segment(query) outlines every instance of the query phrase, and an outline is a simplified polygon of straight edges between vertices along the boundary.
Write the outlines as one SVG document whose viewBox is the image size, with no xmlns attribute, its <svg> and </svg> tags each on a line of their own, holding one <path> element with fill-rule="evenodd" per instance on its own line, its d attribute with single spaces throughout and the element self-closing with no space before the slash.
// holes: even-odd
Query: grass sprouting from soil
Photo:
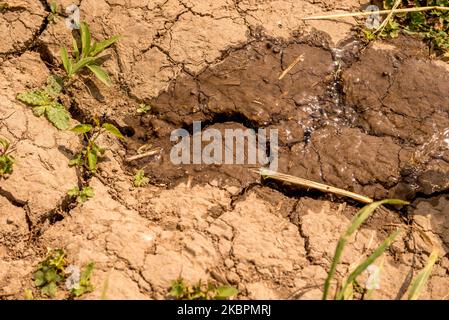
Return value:
<svg viewBox="0 0 449 320">
<path fill-rule="evenodd" d="M 328 298 L 330 287 L 335 275 L 337 267 L 341 259 L 344 248 L 349 239 L 372 214 L 377 208 L 385 204 L 398 205 L 407 205 L 409 202 L 393 199 L 387 199 L 370 204 L 361 209 L 357 214 L 345 232 L 340 238 L 337 245 L 332 263 L 326 280 L 324 285 L 323 300 Z M 337 286 L 340 288 L 335 295 L 335 299 L 340 300 L 344 299 L 346 297 L 352 296 L 352 291 L 358 276 L 364 271 L 386 250 L 400 232 L 399 228 L 387 238 L 367 259 L 357 266 L 353 272 L 349 275 L 342 285 Z"/>
</svg>

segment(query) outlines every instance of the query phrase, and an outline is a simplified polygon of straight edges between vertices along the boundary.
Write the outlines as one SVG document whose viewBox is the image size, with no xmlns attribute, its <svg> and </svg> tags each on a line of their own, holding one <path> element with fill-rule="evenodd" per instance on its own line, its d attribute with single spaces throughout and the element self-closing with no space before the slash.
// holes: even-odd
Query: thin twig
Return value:
<svg viewBox="0 0 449 320">
<path fill-rule="evenodd" d="M 347 13 L 327 15 L 317 16 L 313 16 L 301 18 L 301 20 L 317 20 L 328 19 L 348 17 L 369 16 L 375 13 L 382 14 L 396 13 L 419 12 L 433 10 L 444 10 L 449 11 L 449 7 L 437 6 L 430 6 L 428 7 L 405 8 L 401 9 L 391 10 L 368 11 L 352 13 Z"/>
<path fill-rule="evenodd" d="M 126 158 L 126 161 L 129 162 L 130 162 L 141 159 L 146 157 L 155 155 L 161 152 L 162 149 L 161 148 L 157 148 L 157 149 L 152 150 L 145 153 L 139 154 Z"/>
<path fill-rule="evenodd" d="M 282 80 L 298 63 L 304 61 L 304 54 L 302 54 L 296 58 L 282 73 L 279 77 L 278 80 Z"/>
<path fill-rule="evenodd" d="M 392 18 L 394 15 L 395 11 L 399 6 L 402 2 L 402 0 L 396 0 L 396 1 L 393 6 L 391 11 L 386 18 L 382 23 L 375 31 L 374 33 L 382 33 L 388 23 Z"/>
<path fill-rule="evenodd" d="M 351 198 L 360 202 L 368 204 L 374 202 L 371 198 L 361 195 L 345 190 L 337 188 L 305 179 L 277 172 L 262 168 L 263 169 L 255 170 L 255 172 L 258 172 L 261 176 L 269 178 L 280 181 L 287 182 L 305 187 L 316 189 L 325 192 L 333 193 L 334 194 Z"/>
</svg>

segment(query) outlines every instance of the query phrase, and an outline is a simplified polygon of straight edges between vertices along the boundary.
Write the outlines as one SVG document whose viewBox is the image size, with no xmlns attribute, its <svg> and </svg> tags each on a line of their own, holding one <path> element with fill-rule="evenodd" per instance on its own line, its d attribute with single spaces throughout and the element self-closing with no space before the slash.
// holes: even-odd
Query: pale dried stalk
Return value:
<svg viewBox="0 0 449 320">
<path fill-rule="evenodd" d="M 449 7 L 437 6 L 430 6 L 428 7 L 424 7 L 408 8 L 392 10 L 380 10 L 375 12 L 371 11 L 360 12 L 352 13 L 347 13 L 327 15 L 317 16 L 313 16 L 301 18 L 301 20 L 317 20 L 328 19 L 348 17 L 369 16 L 375 13 L 381 14 L 400 13 L 415 12 L 419 12 L 433 10 L 440 10 L 449 11 Z"/>
<path fill-rule="evenodd" d="M 305 187 L 316 189 L 324 192 L 331 193 L 341 196 L 348 197 L 363 203 L 368 204 L 373 203 L 373 200 L 371 198 L 358 194 L 342 189 L 337 188 L 327 185 L 309 180 L 293 176 L 262 168 L 258 172 L 261 176 L 270 178 L 276 180 L 293 184 Z"/>
<path fill-rule="evenodd" d="M 129 162 L 130 162 L 141 159 L 146 157 L 155 155 L 161 152 L 161 148 L 158 148 L 141 154 L 137 154 L 137 155 L 126 158 L 126 161 Z"/>
<path fill-rule="evenodd" d="M 380 33 L 382 33 L 388 23 L 394 15 L 394 14 L 399 6 L 402 2 L 402 0 L 397 0 L 394 4 L 391 11 L 386 18 L 379 27 L 374 33 L 378 33 L 380 30 Z"/>
<path fill-rule="evenodd" d="M 298 63 L 304 61 L 304 54 L 302 54 L 296 58 L 282 73 L 279 77 L 278 80 L 282 80 Z"/>
</svg>

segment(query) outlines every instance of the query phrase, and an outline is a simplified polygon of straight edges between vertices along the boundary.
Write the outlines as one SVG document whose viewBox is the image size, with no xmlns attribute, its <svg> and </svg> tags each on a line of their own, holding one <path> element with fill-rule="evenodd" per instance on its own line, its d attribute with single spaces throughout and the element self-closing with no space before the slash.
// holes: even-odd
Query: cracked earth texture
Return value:
<svg viewBox="0 0 449 320">
<path fill-rule="evenodd" d="M 396 197 L 412 201 L 408 208 L 378 210 L 349 243 L 336 274 L 342 276 L 399 225 L 418 225 L 440 250 L 440 258 L 421 298 L 447 299 L 449 282 L 449 152 L 447 146 L 449 75 L 446 63 L 429 59 L 424 44 L 409 37 L 363 45 L 352 36 L 355 19 L 303 22 L 298 18 L 315 14 L 361 10 L 368 1 L 242 0 L 94 0 L 58 0 L 60 7 L 77 4 L 94 37 L 100 39 L 120 33 L 124 36 L 108 53 L 105 64 L 114 84 L 108 89 L 92 77 L 76 81 L 62 100 L 73 116 L 73 126 L 96 115 L 115 123 L 128 136 L 123 143 L 105 136 L 100 144 L 109 147 L 97 174 L 88 181 L 96 196 L 84 204 L 66 206 L 66 192 L 82 179 L 76 169 L 67 167 L 68 161 L 82 144 L 74 133 L 59 131 L 15 99 L 17 93 L 41 86 L 51 72 L 60 72 L 59 46 L 70 46 L 72 36 L 61 15 L 53 22 L 46 22 L 50 2 L 34 0 L 9 0 L 14 9 L 0 12 L 0 134 L 14 143 L 16 161 L 13 174 L 0 181 L 0 299 L 21 299 L 26 288 L 33 288 L 32 274 L 48 247 L 66 249 L 71 264 L 96 263 L 92 281 L 97 289 L 82 298 L 99 298 L 107 282 L 107 299 L 165 299 L 172 280 L 181 275 L 189 282 L 213 280 L 238 287 L 240 299 L 321 299 L 323 285 L 337 240 L 361 205 L 327 195 L 262 181 L 245 166 L 173 166 L 168 160 L 171 130 L 182 127 L 188 129 L 198 119 L 211 128 L 276 128 L 280 130 L 280 171 L 358 192 L 376 199 Z M 431 249 L 420 233 L 408 228 L 386 251 L 381 286 L 374 297 L 381 299 L 403 299 L 411 277 L 423 266 Z M 124 160 L 147 142 L 162 149 L 162 154 L 130 163 Z M 132 175 L 143 166 L 152 183 L 146 188 L 133 188 Z M 282 81 L 277 78 L 301 53 L 305 58 Z M 149 114 L 136 115 L 136 108 L 141 102 L 153 105 Z"/>
</svg>

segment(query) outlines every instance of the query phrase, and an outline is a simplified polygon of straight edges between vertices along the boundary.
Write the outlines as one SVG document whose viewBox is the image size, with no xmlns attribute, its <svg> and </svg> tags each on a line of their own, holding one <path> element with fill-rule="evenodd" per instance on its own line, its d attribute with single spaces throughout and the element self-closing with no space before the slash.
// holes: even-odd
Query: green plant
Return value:
<svg viewBox="0 0 449 320">
<path fill-rule="evenodd" d="M 438 252 L 435 248 L 431 253 L 426 264 L 426 265 L 417 276 L 412 283 L 409 289 L 408 299 L 411 300 L 417 300 L 419 297 L 425 284 L 428 280 L 431 274 L 434 265 L 438 259 Z"/>
<path fill-rule="evenodd" d="M 79 276 L 79 280 L 78 278 L 78 274 L 74 272 L 72 272 L 72 277 L 75 273 L 76 275 L 75 279 L 73 280 L 68 278 L 68 282 L 70 283 L 69 288 L 70 286 L 70 294 L 73 296 L 78 297 L 86 293 L 91 292 L 95 289 L 91 282 L 91 277 L 93 270 L 94 266 L 94 262 L 89 262 L 85 267 Z"/>
<path fill-rule="evenodd" d="M 140 104 L 136 111 L 139 114 L 145 114 L 151 110 L 151 106 L 149 105 L 144 104 Z"/>
<path fill-rule="evenodd" d="M 98 157 L 104 154 L 106 150 L 97 145 L 96 142 L 97 140 L 102 134 L 107 132 L 121 139 L 124 139 L 124 137 L 120 132 L 118 128 L 113 125 L 109 123 L 104 123 L 100 126 L 100 122 L 94 118 L 95 126 L 88 124 L 80 124 L 72 128 L 71 131 L 83 135 L 87 143 L 84 149 L 79 153 L 69 162 L 69 166 L 83 166 L 92 173 L 96 172 L 97 168 Z"/>
<path fill-rule="evenodd" d="M 169 292 L 170 296 L 171 296 L 178 300 L 224 300 L 237 295 L 239 291 L 235 288 L 230 286 L 216 286 L 210 283 L 203 285 L 200 280 L 196 285 L 191 286 L 191 285 L 185 283 L 184 279 L 178 278 L 177 280 L 173 281 Z"/>
<path fill-rule="evenodd" d="M 47 18 L 48 21 L 51 22 L 55 21 L 58 14 L 58 5 L 54 0 L 50 5 L 50 13 Z"/>
<path fill-rule="evenodd" d="M 108 73 L 104 69 L 99 66 L 99 61 L 102 57 L 99 56 L 104 50 L 119 40 L 120 36 L 117 35 L 105 40 L 98 42 L 92 41 L 88 24 L 82 21 L 80 25 L 81 42 L 81 46 L 79 49 L 76 39 L 72 39 L 72 47 L 74 58 L 70 57 L 66 48 L 62 46 L 60 53 L 64 68 L 67 74 L 67 78 L 69 79 L 84 68 L 88 68 L 98 79 L 106 85 L 110 87 L 111 83 Z"/>
<path fill-rule="evenodd" d="M 144 187 L 148 185 L 150 181 L 150 179 L 149 178 L 145 176 L 145 173 L 143 169 L 141 169 L 137 171 L 137 172 L 134 176 L 134 186 L 137 187 Z"/>
<path fill-rule="evenodd" d="M 416 8 L 423 11 L 415 11 L 395 13 L 391 15 L 384 27 L 380 31 L 378 35 L 381 37 L 398 37 L 400 30 L 407 34 L 413 34 L 422 37 L 429 45 L 432 51 L 441 54 L 445 57 L 449 57 L 449 11 L 440 9 L 445 7 L 449 7 L 449 0 L 401 0 L 397 9 L 411 9 Z M 397 0 L 385 0 L 383 3 L 383 9 L 392 9 Z M 364 30 L 365 34 L 369 40 L 374 39 L 376 36 L 372 31 Z"/>
<path fill-rule="evenodd" d="M 10 147 L 10 143 L 7 139 L 0 137 L 0 177 L 4 175 L 5 174 L 11 174 L 13 171 L 13 166 L 15 161 L 14 157 L 10 155 L 11 151 Z"/>
<path fill-rule="evenodd" d="M 40 117 L 44 115 L 55 127 L 61 130 L 65 130 L 69 128 L 71 118 L 70 115 L 63 105 L 57 101 L 58 97 L 62 90 L 62 83 L 61 79 L 55 76 L 50 76 L 47 80 L 47 85 L 39 89 L 18 94 L 16 99 L 26 104 L 33 107 L 33 112 L 35 116 Z"/>
<path fill-rule="evenodd" d="M 35 273 L 34 274 L 34 282 L 35 286 L 41 289 L 42 294 L 51 297 L 55 297 L 57 292 L 58 284 L 62 282 L 65 277 L 64 273 L 64 269 L 67 263 L 65 259 L 65 254 L 64 250 L 60 249 L 53 250 L 49 250 L 46 257 L 44 261 L 39 264 Z"/>
<path fill-rule="evenodd" d="M 73 198 L 76 198 L 76 201 L 81 204 L 85 202 L 90 198 L 94 197 L 94 191 L 92 187 L 85 187 L 80 190 L 78 187 L 74 187 L 67 192 L 67 195 Z"/>
<path fill-rule="evenodd" d="M 357 214 L 344 234 L 340 238 L 337 244 L 333 260 L 324 285 L 323 300 L 327 299 L 329 292 L 331 283 L 335 275 L 337 267 L 341 259 L 344 248 L 348 240 L 371 215 L 379 207 L 384 204 L 401 205 L 405 205 L 409 202 L 393 199 L 389 199 L 372 203 L 362 208 Z M 357 277 L 371 265 L 390 245 L 401 231 L 399 228 L 392 234 L 366 259 L 355 268 L 346 279 L 340 287 L 341 289 L 337 291 L 335 297 L 338 301 L 352 296 L 353 288 L 358 285 L 357 281 Z"/>
</svg>

